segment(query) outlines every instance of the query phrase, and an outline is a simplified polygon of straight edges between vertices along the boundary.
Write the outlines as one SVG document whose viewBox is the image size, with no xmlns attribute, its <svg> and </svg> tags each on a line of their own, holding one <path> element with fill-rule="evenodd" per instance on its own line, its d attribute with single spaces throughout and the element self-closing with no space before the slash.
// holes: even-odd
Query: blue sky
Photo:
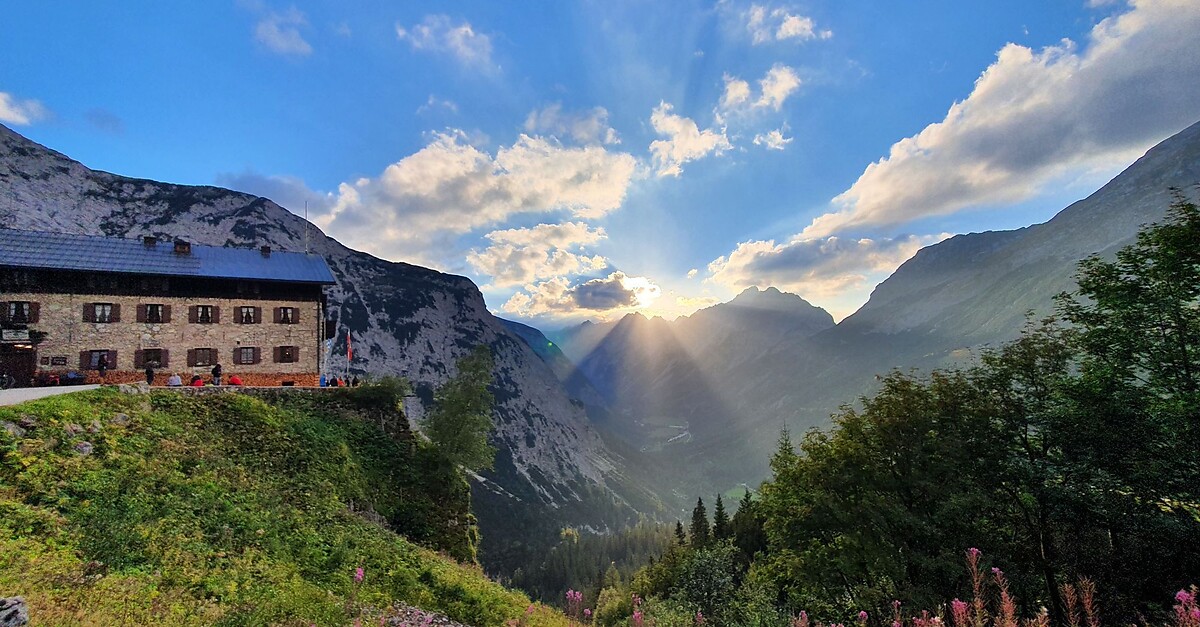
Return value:
<svg viewBox="0 0 1200 627">
<path fill-rule="evenodd" d="M 725 299 L 752 285 L 790 290 L 842 317 L 865 301 L 872 287 L 921 247 L 953 234 L 1037 223 L 1092 191 L 1158 141 L 1200 119 L 1200 4 L 1191 0 L 950 2 L 496 2 L 424 3 L 243 0 L 205 3 L 8 3 L 0 30 L 0 122 L 93 168 L 170 182 L 220 185 L 264 195 L 299 213 L 307 200 L 314 223 L 353 248 L 472 277 L 496 313 L 549 326 L 634 311 L 673 316 Z"/>
</svg>

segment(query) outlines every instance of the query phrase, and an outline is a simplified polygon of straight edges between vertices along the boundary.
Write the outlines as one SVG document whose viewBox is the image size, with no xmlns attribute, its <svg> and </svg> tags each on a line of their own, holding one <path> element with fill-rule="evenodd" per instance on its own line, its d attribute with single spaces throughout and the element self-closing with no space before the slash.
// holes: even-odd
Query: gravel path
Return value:
<svg viewBox="0 0 1200 627">
<path fill-rule="evenodd" d="M 391 627 L 471 627 L 460 623 L 456 622 L 442 615 L 425 611 L 411 606 L 398 606 L 391 611 L 393 615 L 388 620 L 387 625 Z"/>
<path fill-rule="evenodd" d="M 77 385 L 75 386 L 61 386 L 30 388 L 19 388 L 4 390 L 0 390 L 0 406 L 7 405 L 13 405 L 28 401 L 56 395 L 98 389 L 100 385 Z"/>
</svg>

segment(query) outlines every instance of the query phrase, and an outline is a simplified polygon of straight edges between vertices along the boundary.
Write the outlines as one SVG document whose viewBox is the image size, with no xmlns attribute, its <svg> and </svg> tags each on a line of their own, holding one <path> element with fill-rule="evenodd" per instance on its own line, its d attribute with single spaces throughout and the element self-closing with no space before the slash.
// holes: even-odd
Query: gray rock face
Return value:
<svg viewBox="0 0 1200 627">
<path fill-rule="evenodd" d="M 0 227 L 126 237 L 180 237 L 199 244 L 252 247 L 268 245 L 277 250 L 300 251 L 307 249 L 326 258 L 338 282 L 327 291 L 329 312 L 338 334 L 325 357 L 344 359 L 346 330 L 352 332 L 355 351 L 351 374 L 402 375 L 412 381 L 427 403 L 434 389 L 455 374 L 454 363 L 478 344 L 490 345 L 495 356 L 496 399 L 494 442 L 500 450 L 494 471 L 484 477 L 514 499 L 489 500 L 490 508 L 543 506 L 556 525 L 601 524 L 576 505 L 587 499 L 616 502 L 626 517 L 633 513 L 622 485 L 635 483 L 623 476 L 623 459 L 609 450 L 590 427 L 586 415 L 565 392 L 548 366 L 524 343 L 488 312 L 480 292 L 470 280 L 403 263 L 387 261 L 347 248 L 268 199 L 214 187 L 183 186 L 129 178 L 93 170 L 0 126 Z M 480 511 L 486 556 L 489 524 L 507 512 Z"/>
<path fill-rule="evenodd" d="M 73 448 L 80 456 L 88 456 L 92 454 L 94 447 L 92 443 L 86 441 L 82 441 L 75 444 Z"/>
<path fill-rule="evenodd" d="M 0 627 L 20 627 L 28 624 L 30 620 L 27 606 L 23 598 L 19 597 L 0 598 Z"/>
<path fill-rule="evenodd" d="M 22 427 L 14 423 L 6 421 L 0 422 L 0 430 L 3 430 L 10 434 L 14 439 L 20 439 L 24 438 L 26 434 L 26 430 Z"/>
</svg>

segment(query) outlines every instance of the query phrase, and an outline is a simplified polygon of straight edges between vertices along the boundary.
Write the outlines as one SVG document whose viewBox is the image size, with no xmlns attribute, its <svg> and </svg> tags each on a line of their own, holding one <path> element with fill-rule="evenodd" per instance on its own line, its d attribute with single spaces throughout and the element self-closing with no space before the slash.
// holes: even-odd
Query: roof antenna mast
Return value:
<svg viewBox="0 0 1200 627">
<path fill-rule="evenodd" d="M 309 228 L 308 213 L 308 203 L 305 199 L 305 216 L 304 214 L 305 222 L 304 232 L 305 252 L 306 256 L 309 252 L 308 235 Z"/>
</svg>

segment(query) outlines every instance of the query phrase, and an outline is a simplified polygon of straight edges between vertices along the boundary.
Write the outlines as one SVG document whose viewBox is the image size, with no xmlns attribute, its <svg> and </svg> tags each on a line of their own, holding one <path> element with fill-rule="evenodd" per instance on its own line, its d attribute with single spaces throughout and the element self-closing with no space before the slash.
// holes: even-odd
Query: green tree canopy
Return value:
<svg viewBox="0 0 1200 627">
<path fill-rule="evenodd" d="M 496 451 L 488 442 L 488 436 L 493 427 L 492 416 L 494 398 L 488 387 L 492 381 L 493 358 L 489 347 L 481 345 L 457 362 L 457 374 L 439 388 L 435 396 L 435 407 L 424 423 L 424 432 L 447 459 L 469 470 L 491 469 Z"/>
</svg>

